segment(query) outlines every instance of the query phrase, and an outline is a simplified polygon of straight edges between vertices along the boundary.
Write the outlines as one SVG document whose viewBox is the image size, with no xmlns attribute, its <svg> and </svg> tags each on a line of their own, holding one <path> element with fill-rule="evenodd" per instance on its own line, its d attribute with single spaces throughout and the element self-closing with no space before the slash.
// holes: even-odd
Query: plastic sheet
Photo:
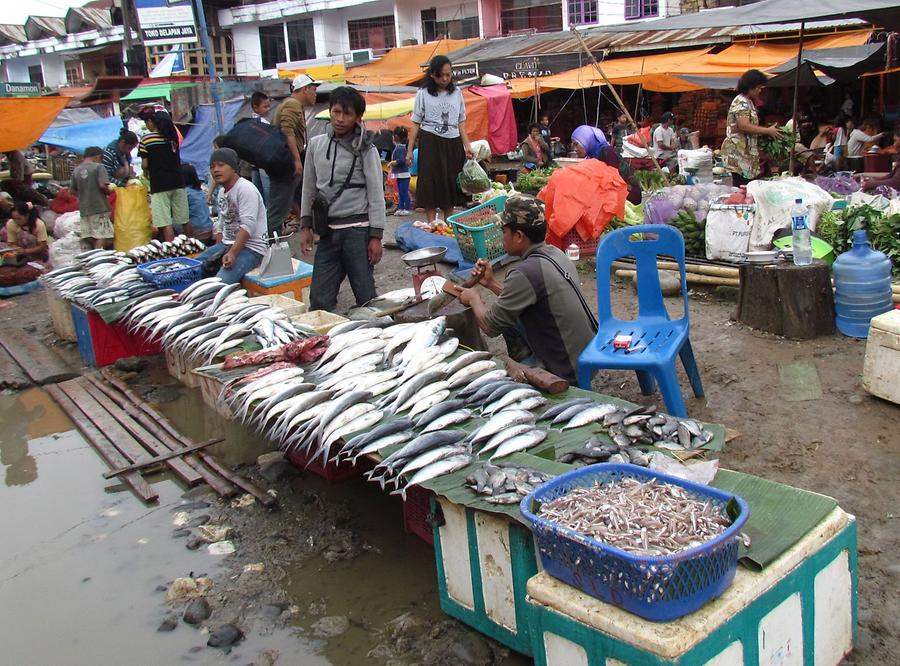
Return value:
<svg viewBox="0 0 900 666">
<path fill-rule="evenodd" d="M 403 251 L 408 252 L 427 247 L 443 246 L 448 248 L 442 263 L 459 264 L 462 260 L 462 256 L 456 239 L 436 234 L 432 234 L 414 227 L 410 221 L 399 226 L 395 233 L 396 242 Z"/>
<path fill-rule="evenodd" d="M 587 240 L 598 238 L 614 216 L 624 220 L 625 214 L 625 205 L 628 189 L 618 170 L 599 160 L 591 159 L 554 171 L 546 185 L 537 196 L 545 202 L 545 216 L 548 222 L 548 229 L 554 236 L 563 237 L 574 228 L 582 239 Z"/>
</svg>

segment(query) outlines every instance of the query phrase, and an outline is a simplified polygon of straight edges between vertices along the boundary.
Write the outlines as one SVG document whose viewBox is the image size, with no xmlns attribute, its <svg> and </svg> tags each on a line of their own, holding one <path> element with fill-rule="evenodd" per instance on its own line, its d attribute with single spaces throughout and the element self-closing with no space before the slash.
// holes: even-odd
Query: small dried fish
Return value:
<svg viewBox="0 0 900 666">
<path fill-rule="evenodd" d="M 722 506 L 701 498 L 678 486 L 653 479 L 644 482 L 633 478 L 620 478 L 605 484 L 599 482 L 587 488 L 577 488 L 562 496 L 540 505 L 539 516 L 629 553 L 647 556 L 670 555 L 699 545 L 724 532 L 731 523 Z"/>
</svg>

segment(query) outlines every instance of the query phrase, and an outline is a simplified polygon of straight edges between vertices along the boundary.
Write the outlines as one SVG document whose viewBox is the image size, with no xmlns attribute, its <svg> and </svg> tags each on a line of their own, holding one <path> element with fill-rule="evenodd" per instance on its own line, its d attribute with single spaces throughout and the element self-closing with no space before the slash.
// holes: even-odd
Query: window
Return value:
<svg viewBox="0 0 900 666">
<path fill-rule="evenodd" d="M 568 0 L 568 14 L 570 24 L 592 24 L 598 22 L 598 0 Z"/>
<path fill-rule="evenodd" d="M 70 61 L 65 64 L 66 81 L 68 85 L 77 85 L 81 83 L 82 79 L 80 66 L 78 61 Z"/>
<path fill-rule="evenodd" d="M 278 63 L 282 63 L 287 61 L 285 45 L 284 24 L 279 23 L 275 25 L 261 26 L 259 28 L 260 43 L 263 69 L 272 69 L 276 68 Z"/>
<path fill-rule="evenodd" d="M 43 87 L 44 87 L 44 81 L 42 69 L 42 65 L 33 65 L 28 67 L 28 71 L 29 79 L 32 83 L 36 83 Z"/>
<path fill-rule="evenodd" d="M 316 55 L 315 42 L 312 19 L 301 19 L 299 20 L 291 21 L 287 23 L 288 48 L 290 61 L 297 61 L 310 59 L 314 59 Z"/>
<path fill-rule="evenodd" d="M 435 40 L 438 33 L 436 15 L 436 10 L 435 8 L 421 10 L 421 17 L 423 37 L 423 42 L 427 43 Z"/>
<path fill-rule="evenodd" d="M 551 3 L 546 0 L 501 0 L 501 28 L 502 34 L 509 34 L 510 32 L 531 29 L 539 32 L 558 31 L 562 30 L 562 6 L 559 2 Z"/>
<path fill-rule="evenodd" d="M 113 76 L 124 75 L 124 69 L 122 56 L 119 52 L 112 54 L 108 54 L 104 56 L 104 70 L 106 75 Z"/>
<path fill-rule="evenodd" d="M 657 17 L 659 14 L 659 4 L 658 0 L 626 0 L 625 5 L 625 19 L 636 19 L 652 17 Z"/>
<path fill-rule="evenodd" d="M 351 50 L 370 48 L 374 50 L 384 50 L 396 47 L 396 35 L 393 15 L 365 19 L 348 21 L 349 42 Z"/>
</svg>

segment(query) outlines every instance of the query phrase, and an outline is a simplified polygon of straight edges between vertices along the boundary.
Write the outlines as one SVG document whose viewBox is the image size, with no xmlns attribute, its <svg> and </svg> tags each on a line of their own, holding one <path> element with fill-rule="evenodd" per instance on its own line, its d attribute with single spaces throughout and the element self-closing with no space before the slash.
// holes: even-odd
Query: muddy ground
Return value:
<svg viewBox="0 0 900 666">
<path fill-rule="evenodd" d="M 133 376 L 131 381 L 195 439 L 225 432 L 251 445 L 218 453 L 279 495 L 280 509 L 270 513 L 255 505 L 242 507 L 204 495 L 203 489 L 193 489 L 184 500 L 190 517 L 232 527 L 236 552 L 209 574 L 214 580 L 208 628 L 234 622 L 253 641 L 239 663 L 272 663 L 279 650 L 266 651 L 266 634 L 292 627 L 331 663 L 457 663 L 520 662 L 519 658 L 449 620 L 435 607 L 434 572 L 427 545 L 383 538 L 372 526 L 384 515 L 397 522 L 397 507 L 368 485 L 352 483 L 333 486 L 287 469 L 269 471 L 275 482 L 264 479 L 252 461 L 267 448 L 262 441 L 208 413 L 197 419 L 198 400 L 166 376 L 158 362 Z M 897 524 L 900 459 L 897 450 L 898 407 L 868 395 L 859 384 L 866 343 L 836 335 L 805 342 L 790 341 L 749 329 L 731 320 L 734 293 L 691 290 L 692 339 L 707 397 L 687 400 L 690 413 L 703 420 L 722 423 L 740 433 L 721 454 L 721 465 L 834 497 L 859 520 L 859 627 L 857 645 L 848 664 L 896 664 L 900 653 L 900 553 Z M 13 299 L 0 313 L 1 321 L 26 327 L 75 364 L 77 351 L 53 338 L 41 292 Z M 780 379 L 778 367 L 798 361 L 812 361 L 818 374 L 822 397 L 797 401 Z M 375 272 L 381 292 L 410 285 L 409 272 L 391 247 Z M 645 403 L 632 373 L 603 373 L 595 379 L 595 390 Z M 591 260 L 581 260 L 579 269 L 588 302 L 596 300 L 595 276 Z M 634 292 L 627 283 L 612 286 L 617 312 L 630 312 Z M 359 587 L 384 595 L 384 604 L 355 598 Z M 394 558 L 404 562 L 407 578 L 390 579 Z M 158 597 L 150 599 L 161 622 L 171 607 Z M 172 534 L 172 548 L 184 548 L 195 534 Z M 363 583 L 375 571 L 386 578 L 381 589 Z M 345 283 L 338 307 L 349 308 L 353 296 Z M 172 569 L 169 581 L 190 572 Z M 502 352 L 502 342 L 493 341 L 490 348 Z M 282 656 L 278 663 L 299 663 Z M 189 660 L 207 663 L 194 653 Z M 183 601 L 171 606 L 180 613 Z"/>
</svg>

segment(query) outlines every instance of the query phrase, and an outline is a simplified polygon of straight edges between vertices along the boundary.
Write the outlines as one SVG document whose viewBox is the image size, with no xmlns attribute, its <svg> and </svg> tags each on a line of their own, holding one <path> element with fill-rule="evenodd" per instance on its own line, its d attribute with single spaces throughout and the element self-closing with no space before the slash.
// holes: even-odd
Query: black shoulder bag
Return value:
<svg viewBox="0 0 900 666">
<path fill-rule="evenodd" d="M 594 332 L 596 333 L 599 327 L 599 323 L 597 319 L 594 315 L 579 288 L 567 271 L 566 272 L 557 261 L 548 255 L 536 251 L 530 256 L 536 256 L 544 259 L 551 263 L 565 280 L 570 284 L 578 298 L 590 322 Z"/>
<path fill-rule="evenodd" d="M 354 172 L 358 154 L 354 153 L 351 165 L 345 180 L 336 193 L 330 199 L 324 196 L 321 191 L 317 191 L 312 203 L 311 211 L 313 231 L 321 238 L 327 236 L 331 231 L 328 223 L 329 217 L 329 209 L 349 186 Z"/>
</svg>

